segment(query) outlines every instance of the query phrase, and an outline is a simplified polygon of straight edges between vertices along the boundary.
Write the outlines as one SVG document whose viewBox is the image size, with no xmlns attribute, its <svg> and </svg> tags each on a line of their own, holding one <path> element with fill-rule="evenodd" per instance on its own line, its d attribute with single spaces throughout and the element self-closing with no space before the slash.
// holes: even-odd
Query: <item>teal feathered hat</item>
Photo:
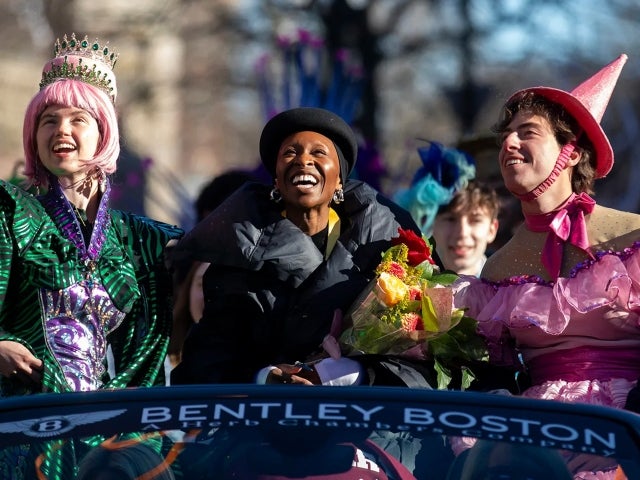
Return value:
<svg viewBox="0 0 640 480">
<path fill-rule="evenodd" d="M 409 211 L 425 236 L 431 236 L 433 224 L 436 215 L 440 207 L 449 203 L 457 191 L 466 188 L 469 181 L 476 177 L 476 168 L 474 159 L 468 154 L 460 150 L 445 147 L 440 143 L 431 141 L 428 146 L 417 148 L 418 153 L 423 164 L 416 172 L 409 188 L 400 190 L 395 194 L 394 199 L 399 205 Z"/>
</svg>

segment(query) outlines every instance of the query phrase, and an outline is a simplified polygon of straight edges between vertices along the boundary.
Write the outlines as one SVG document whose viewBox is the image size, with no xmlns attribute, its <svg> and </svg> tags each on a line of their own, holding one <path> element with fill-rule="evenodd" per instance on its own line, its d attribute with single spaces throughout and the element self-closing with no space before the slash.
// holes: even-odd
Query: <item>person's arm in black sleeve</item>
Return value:
<svg viewBox="0 0 640 480">
<path fill-rule="evenodd" d="M 211 265 L 203 279 L 205 302 L 203 316 L 199 323 L 193 325 L 188 333 L 183 346 L 182 362 L 171 371 L 171 384 L 220 383 L 253 383 L 257 368 L 250 346 L 250 330 L 251 320 L 260 314 L 257 304 L 251 300 L 246 282 L 246 272 L 241 270 L 221 269 Z"/>
</svg>

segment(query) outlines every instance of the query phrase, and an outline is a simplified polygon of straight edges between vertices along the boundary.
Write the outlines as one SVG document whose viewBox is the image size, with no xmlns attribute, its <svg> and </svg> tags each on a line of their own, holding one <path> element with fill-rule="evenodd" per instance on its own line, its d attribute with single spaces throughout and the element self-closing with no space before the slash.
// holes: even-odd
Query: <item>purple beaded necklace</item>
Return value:
<svg viewBox="0 0 640 480">
<path fill-rule="evenodd" d="M 50 187 L 47 194 L 37 197 L 64 237 L 73 243 L 79 253 L 80 260 L 87 264 L 97 259 L 106 240 L 106 230 L 110 217 L 108 210 L 108 201 L 110 193 L 110 184 L 107 178 L 105 188 L 101 198 L 90 241 L 86 246 L 80 224 L 72 206 L 64 194 L 57 178 L 53 177 L 49 181 Z"/>
</svg>

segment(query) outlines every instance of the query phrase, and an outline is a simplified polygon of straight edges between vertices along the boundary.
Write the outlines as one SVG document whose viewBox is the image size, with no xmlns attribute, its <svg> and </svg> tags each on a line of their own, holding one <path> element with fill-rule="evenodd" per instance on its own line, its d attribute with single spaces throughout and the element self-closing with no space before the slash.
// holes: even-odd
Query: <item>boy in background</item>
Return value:
<svg viewBox="0 0 640 480">
<path fill-rule="evenodd" d="M 445 268 L 459 274 L 463 274 L 479 276 L 481 270 L 487 258 L 486 253 L 488 246 L 495 240 L 499 227 L 498 216 L 500 205 L 496 190 L 478 181 L 471 180 L 466 187 L 456 192 L 449 203 L 442 205 L 439 209 L 434 221 L 432 234 L 435 241 L 436 250 Z"/>
</svg>

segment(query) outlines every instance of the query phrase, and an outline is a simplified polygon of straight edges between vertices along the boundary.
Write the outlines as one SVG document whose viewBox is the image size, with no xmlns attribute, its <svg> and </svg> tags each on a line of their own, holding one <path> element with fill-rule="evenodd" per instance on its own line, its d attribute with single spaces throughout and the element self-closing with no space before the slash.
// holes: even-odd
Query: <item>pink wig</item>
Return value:
<svg viewBox="0 0 640 480">
<path fill-rule="evenodd" d="M 39 158 L 36 138 L 39 120 L 45 109 L 52 105 L 58 105 L 66 107 L 76 107 L 87 111 L 96 119 L 100 134 L 100 138 L 96 153 L 93 159 L 86 161 L 88 165 L 98 168 L 103 173 L 108 175 L 115 172 L 120 150 L 118 120 L 114 105 L 108 95 L 101 90 L 85 82 L 73 79 L 60 79 L 44 87 L 33 97 L 26 110 L 23 127 L 23 143 L 25 155 L 25 169 L 24 173 L 27 178 L 27 186 L 38 185 L 48 186 L 47 173 Z"/>
</svg>

